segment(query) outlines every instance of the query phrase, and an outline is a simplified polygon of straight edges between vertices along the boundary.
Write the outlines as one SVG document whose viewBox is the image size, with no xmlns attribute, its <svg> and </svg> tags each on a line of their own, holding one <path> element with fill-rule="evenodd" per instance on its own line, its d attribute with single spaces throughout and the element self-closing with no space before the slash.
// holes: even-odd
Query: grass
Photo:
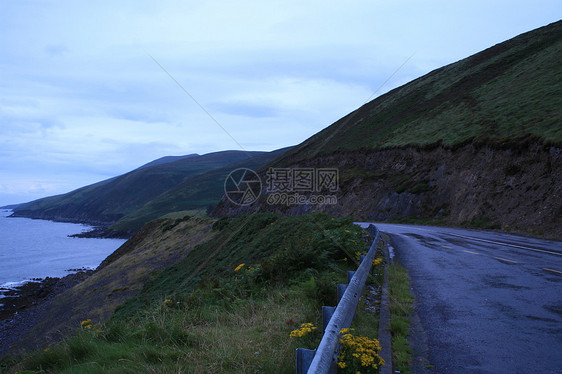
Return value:
<svg viewBox="0 0 562 374">
<path fill-rule="evenodd" d="M 299 342 L 289 339 L 290 332 L 296 325 L 292 321 L 301 321 L 308 315 L 315 315 L 313 305 L 303 300 L 301 293 L 278 289 L 263 299 L 239 301 L 225 310 L 224 306 L 208 303 L 196 306 L 188 301 L 168 306 L 163 302 L 161 306 L 139 316 L 126 323 L 115 321 L 81 332 L 75 337 L 62 344 L 53 346 L 47 351 L 40 351 L 28 357 L 22 365 L 24 369 L 63 373 L 148 372 L 226 373 L 253 372 L 289 373 L 294 371 L 286 363 L 294 361 L 294 352 Z"/>
<path fill-rule="evenodd" d="M 206 211 L 202 209 L 194 209 L 190 210 L 177 211 L 169 213 L 168 213 L 158 218 L 161 219 L 183 219 L 187 216 L 196 217 L 202 218 L 207 216 Z"/>
<path fill-rule="evenodd" d="M 338 372 L 345 373 L 378 373 L 380 369 L 381 357 L 379 356 L 380 350 L 375 347 L 379 345 L 378 339 L 379 321 L 379 313 L 377 308 L 380 306 L 382 286 L 384 279 L 384 263 L 378 263 L 372 267 L 355 312 L 354 318 L 349 331 L 345 332 L 342 337 L 343 341 L 342 348 L 338 356 Z M 384 257 L 383 252 L 382 241 L 379 241 L 379 246 L 375 255 L 376 262 L 381 261 Z"/>
<path fill-rule="evenodd" d="M 433 71 L 428 74 L 375 99 L 331 125 L 288 152 L 275 162 L 277 166 L 300 164 L 315 157 L 341 152 L 363 150 L 376 150 L 405 147 L 432 147 L 438 145 L 452 148 L 469 143 L 515 144 L 525 139 L 533 139 L 546 144 L 561 144 L 562 132 L 558 108 L 562 107 L 562 89 L 558 83 L 562 77 L 562 70 L 558 61 L 562 43 L 562 22 L 558 22 L 519 36 L 455 63 Z"/>
<path fill-rule="evenodd" d="M 319 330 L 301 339 L 289 338 L 290 332 L 306 322 L 321 326 L 321 305 L 335 305 L 335 285 L 346 281 L 346 272 L 356 266 L 353 260 L 356 253 L 364 251 L 368 245 L 364 238 L 364 232 L 349 219 L 337 219 L 321 214 L 296 217 L 283 217 L 273 214 L 261 213 L 250 216 L 220 220 L 215 223 L 213 238 L 193 249 L 185 259 L 161 271 L 134 297 L 121 306 L 109 321 L 80 331 L 77 335 L 44 351 L 38 351 L 11 363 L 8 370 L 28 370 L 65 373 L 146 372 L 230 373 L 251 372 L 285 373 L 294 372 L 294 356 L 296 347 L 315 348 L 320 340 Z M 370 326 L 372 320 L 360 311 L 358 315 L 359 326 Z M 373 334 L 372 330 L 361 330 L 363 334 Z M 178 224 L 189 224 L 191 219 Z"/>
<path fill-rule="evenodd" d="M 78 216 L 80 220 L 109 223 L 115 222 L 125 215 L 140 208 L 153 199 L 189 178 L 194 177 L 239 161 L 245 160 L 249 157 L 263 154 L 263 152 L 226 151 L 186 158 L 171 162 L 137 169 L 122 175 L 92 185 L 86 186 L 66 194 L 41 199 L 17 206 L 14 213 L 37 218 L 56 219 L 62 217 L 69 218 Z M 140 228 L 144 223 L 170 212 L 205 207 L 215 204 L 220 199 L 221 194 L 209 204 L 205 201 L 178 209 L 167 210 L 137 224 L 136 229 Z"/>
<path fill-rule="evenodd" d="M 220 201 L 224 194 L 224 183 L 230 172 L 239 168 L 248 168 L 256 170 L 276 157 L 284 153 L 285 149 L 260 154 L 251 158 L 229 164 L 191 177 L 172 187 L 160 195 L 122 217 L 110 228 L 117 232 L 128 232 L 136 230 L 145 223 L 164 215 L 170 214 L 169 212 L 196 210 L 205 214 Z"/>
<path fill-rule="evenodd" d="M 367 279 L 366 284 L 358 304 L 355 316 L 351 327 L 356 329 L 359 334 L 373 338 L 378 338 L 379 320 L 379 314 L 372 311 L 371 308 L 380 306 L 380 300 L 384 278 L 384 262 L 371 268 L 371 273 Z M 384 258 L 383 249 L 383 241 L 381 240 L 379 244 L 375 258 Z M 369 288 L 375 289 L 375 294 L 371 293 Z"/>
<path fill-rule="evenodd" d="M 410 321 L 409 318 L 413 310 L 412 304 L 414 299 L 410 291 L 410 284 L 408 275 L 406 269 L 396 262 L 395 264 L 389 266 L 388 272 L 389 280 L 389 307 L 391 316 L 390 327 L 392 339 L 392 346 L 393 368 L 403 373 L 410 373 L 409 369 L 411 361 L 411 355 L 412 351 L 407 338 L 409 334 Z"/>
</svg>

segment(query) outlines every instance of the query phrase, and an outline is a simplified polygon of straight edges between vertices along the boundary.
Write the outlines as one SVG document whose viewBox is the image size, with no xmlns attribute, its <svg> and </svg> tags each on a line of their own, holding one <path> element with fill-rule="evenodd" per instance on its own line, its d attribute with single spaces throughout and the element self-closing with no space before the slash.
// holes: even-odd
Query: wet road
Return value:
<svg viewBox="0 0 562 374">
<path fill-rule="evenodd" d="M 429 364 L 433 366 L 429 372 L 446 373 L 562 373 L 562 243 L 510 235 L 468 230 L 420 226 L 385 224 L 375 224 L 380 230 L 389 234 L 397 259 L 408 269 L 416 302 L 416 311 L 421 323 L 421 327 L 427 340 Z"/>
</svg>

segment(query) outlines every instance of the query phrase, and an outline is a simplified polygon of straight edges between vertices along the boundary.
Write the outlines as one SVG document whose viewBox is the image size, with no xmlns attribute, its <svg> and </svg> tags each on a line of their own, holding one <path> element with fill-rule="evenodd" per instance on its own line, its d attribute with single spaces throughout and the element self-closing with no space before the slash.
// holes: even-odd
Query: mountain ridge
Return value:
<svg viewBox="0 0 562 374">
<path fill-rule="evenodd" d="M 257 155 L 253 157 L 232 163 L 189 178 L 179 183 L 148 202 L 138 209 L 122 217 L 108 229 L 108 233 L 114 232 L 119 233 L 132 233 L 140 228 L 143 224 L 172 212 L 200 210 L 208 210 L 214 208 L 224 194 L 224 183 L 229 173 L 236 169 L 243 168 L 258 169 L 268 162 L 280 156 L 292 147 L 287 147 L 281 149 Z"/>
<path fill-rule="evenodd" d="M 189 177 L 200 174 L 212 169 L 225 166 L 231 163 L 264 153 L 262 152 L 230 151 L 218 151 L 199 156 L 187 157 L 163 163 L 138 168 L 122 175 L 92 184 L 67 193 L 49 197 L 18 205 L 14 210 L 13 216 L 83 223 L 105 226 L 112 224 L 127 213 L 139 208 L 147 202 Z"/>
<path fill-rule="evenodd" d="M 273 191 L 264 194 L 251 206 L 237 206 L 225 198 L 212 213 L 216 217 L 249 214 L 260 211 L 270 211 L 291 215 L 323 211 L 336 216 L 351 216 L 358 220 L 372 220 L 466 226 L 528 233 L 562 238 L 561 146 L 562 142 L 562 65 L 558 62 L 562 51 L 562 20 L 523 34 L 454 63 L 435 70 L 387 93 L 362 106 L 306 140 L 264 167 L 287 169 L 310 168 L 333 168 L 339 170 L 340 181 L 337 204 L 271 204 L 268 200 Z M 267 178 L 267 171 L 261 170 L 259 174 L 262 179 Z M 309 198 L 313 193 L 300 193 Z"/>
<path fill-rule="evenodd" d="M 551 112 L 562 106 L 562 87 L 553 87 L 553 83 L 561 79 L 558 57 L 562 47 L 562 20 L 522 34 L 459 61 L 434 70 L 427 74 L 388 92 L 355 110 L 295 147 L 282 158 L 286 161 L 299 152 L 299 158 L 292 161 L 340 150 L 363 149 L 379 150 L 389 148 L 411 146 L 424 146 L 441 143 L 445 146 L 455 146 L 466 142 L 520 138 L 530 135 L 538 137 L 547 142 L 559 144 L 562 140 L 561 114 Z M 503 103 L 501 88 L 513 90 L 518 81 L 525 82 L 527 90 L 519 87 L 518 93 L 511 92 L 511 96 L 517 99 L 518 107 L 509 109 L 505 114 L 495 105 Z M 474 90 L 487 81 L 485 89 L 494 89 L 491 99 Z M 535 66 L 540 65 L 540 71 L 553 71 L 550 75 L 540 73 L 537 80 Z M 420 121 L 420 117 L 435 120 L 435 125 Z M 545 122 L 540 120 L 545 110 L 550 113 Z M 508 119 L 518 119 L 514 127 Z M 447 108 L 447 103 L 459 106 L 455 108 Z M 548 95 L 552 101 L 541 103 Z M 528 61 L 542 57 L 543 61 Z M 541 90 L 542 83 L 549 89 Z M 469 129 L 463 129 L 463 125 L 469 125 Z M 501 83 L 496 80 L 506 78 Z M 538 122 L 530 124 L 534 119 Z"/>
<path fill-rule="evenodd" d="M 165 156 L 149 162 L 141 166 L 134 170 L 140 169 L 152 166 L 164 164 L 171 162 L 173 162 L 187 158 L 193 157 L 200 156 L 200 155 L 196 153 L 192 153 L 192 154 L 177 156 Z"/>
</svg>

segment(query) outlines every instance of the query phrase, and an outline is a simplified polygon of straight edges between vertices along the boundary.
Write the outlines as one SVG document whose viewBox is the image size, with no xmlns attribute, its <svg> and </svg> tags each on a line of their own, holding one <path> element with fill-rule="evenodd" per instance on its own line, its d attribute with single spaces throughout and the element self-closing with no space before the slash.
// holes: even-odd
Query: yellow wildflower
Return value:
<svg viewBox="0 0 562 374">
<path fill-rule="evenodd" d="M 243 263 L 239 265 L 233 270 L 236 272 L 240 270 L 241 268 L 245 266 L 245 263 Z"/>
<path fill-rule="evenodd" d="M 360 336 L 353 335 L 353 329 L 342 329 L 340 332 L 341 336 L 339 341 L 342 346 L 342 351 L 338 357 L 338 366 L 343 369 L 344 367 L 339 363 L 341 362 L 350 372 L 354 372 L 359 369 L 363 371 L 368 368 L 377 369 L 382 365 L 384 365 L 384 360 L 376 353 L 381 349 L 378 340 Z"/>
<path fill-rule="evenodd" d="M 301 324 L 300 328 L 291 332 L 290 335 L 291 338 L 299 338 L 304 336 L 310 333 L 314 330 L 318 328 L 311 323 L 305 323 Z"/>
<path fill-rule="evenodd" d="M 90 329 L 92 326 L 92 320 L 90 319 L 88 319 L 81 322 L 81 327 L 84 329 Z"/>
</svg>

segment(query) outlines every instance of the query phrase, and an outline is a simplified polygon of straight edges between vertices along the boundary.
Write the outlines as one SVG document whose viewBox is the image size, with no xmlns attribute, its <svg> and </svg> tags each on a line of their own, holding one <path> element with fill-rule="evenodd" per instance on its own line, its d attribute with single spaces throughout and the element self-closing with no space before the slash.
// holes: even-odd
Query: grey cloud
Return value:
<svg viewBox="0 0 562 374">
<path fill-rule="evenodd" d="M 44 49 L 46 53 L 52 56 L 57 56 L 62 55 L 68 52 L 70 50 L 69 49 L 66 45 L 62 44 L 48 44 Z"/>
</svg>

